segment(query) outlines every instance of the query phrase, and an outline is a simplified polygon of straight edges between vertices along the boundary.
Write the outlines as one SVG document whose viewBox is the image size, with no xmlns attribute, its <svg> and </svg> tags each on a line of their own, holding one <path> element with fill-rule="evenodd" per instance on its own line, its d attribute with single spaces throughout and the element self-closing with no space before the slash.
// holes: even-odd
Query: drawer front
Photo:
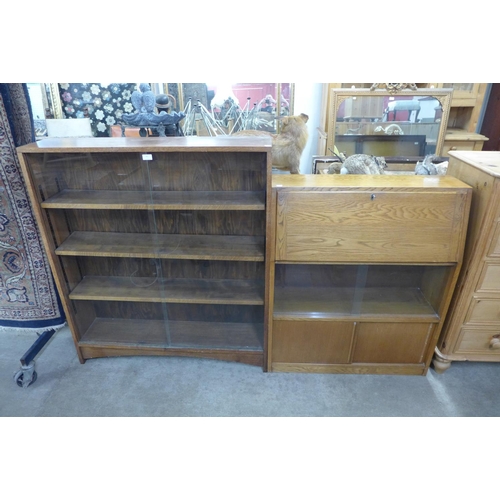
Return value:
<svg viewBox="0 0 500 500">
<path fill-rule="evenodd" d="M 497 355 L 500 359 L 500 327 L 495 329 L 481 329 L 463 328 L 460 333 L 457 345 L 455 352 L 459 354 L 465 354 L 469 353 L 474 354 L 481 353 L 479 354 Z"/>
<path fill-rule="evenodd" d="M 276 320 L 273 322 L 272 339 L 272 362 L 294 363 L 341 364 L 349 363 L 354 331 L 354 322 L 316 321 L 298 321 Z"/>
<path fill-rule="evenodd" d="M 500 257 L 500 223 L 496 222 L 495 226 L 495 230 L 493 236 L 490 246 L 488 250 L 488 256 L 493 257 Z"/>
<path fill-rule="evenodd" d="M 500 263 L 485 263 L 480 277 L 477 292 L 500 292 Z"/>
<path fill-rule="evenodd" d="M 466 319 L 466 323 L 480 324 L 491 323 L 496 323 L 500 324 L 500 298 L 481 298 L 473 297 Z"/>
<path fill-rule="evenodd" d="M 293 192 L 279 191 L 278 196 L 276 236 L 276 260 L 289 261 L 333 262 L 455 262 L 458 258 L 458 251 L 462 236 L 460 228 L 464 214 L 465 192 L 396 192 L 386 191 L 376 192 L 342 191 L 320 192 L 309 191 Z"/>
<path fill-rule="evenodd" d="M 452 151 L 458 150 L 463 151 L 467 151 L 478 150 L 482 149 L 483 142 L 472 141 L 468 141 L 445 141 L 443 144 L 442 155 L 446 155 L 447 152 L 451 150 Z"/>
</svg>

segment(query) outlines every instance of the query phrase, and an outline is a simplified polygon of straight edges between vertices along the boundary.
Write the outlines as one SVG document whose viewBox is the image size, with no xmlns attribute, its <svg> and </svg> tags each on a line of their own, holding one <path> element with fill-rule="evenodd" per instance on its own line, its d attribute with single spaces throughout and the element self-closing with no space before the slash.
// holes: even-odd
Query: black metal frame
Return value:
<svg viewBox="0 0 500 500">
<path fill-rule="evenodd" d="M 20 358 L 21 366 L 28 367 L 35 358 L 52 337 L 57 330 L 51 329 L 39 335 L 37 339 L 24 355 Z"/>
</svg>

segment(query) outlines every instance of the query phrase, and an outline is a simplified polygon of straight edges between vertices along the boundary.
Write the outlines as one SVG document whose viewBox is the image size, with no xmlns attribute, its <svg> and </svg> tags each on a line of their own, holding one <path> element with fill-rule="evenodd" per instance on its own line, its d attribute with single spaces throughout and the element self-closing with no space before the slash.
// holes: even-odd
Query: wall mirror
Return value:
<svg viewBox="0 0 500 500">
<path fill-rule="evenodd" d="M 47 135 L 46 124 L 46 119 L 63 118 L 63 114 L 60 95 L 57 84 L 40 83 L 27 83 L 27 86 L 31 105 L 35 136 L 37 139 Z"/>
<path fill-rule="evenodd" d="M 273 133 L 279 131 L 280 123 L 275 117 L 293 115 L 294 99 L 294 84 L 290 83 L 150 83 L 151 88 L 155 94 L 168 94 L 171 98 L 172 106 L 171 111 L 185 111 L 187 116 L 181 123 L 185 135 L 228 135 L 242 129 L 263 130 Z M 119 127 L 123 113 L 130 113 L 134 111 L 131 99 L 132 92 L 137 89 L 139 83 L 44 83 L 31 85 L 30 95 L 33 101 L 40 101 L 39 110 L 35 113 L 40 137 L 46 134 L 44 124 L 45 118 L 90 118 L 93 135 L 104 137 L 114 135 L 118 126 L 118 134 L 122 134 Z"/>
<path fill-rule="evenodd" d="M 360 153 L 388 157 L 420 157 L 431 154 L 439 155 L 444 141 L 447 125 L 453 89 L 414 89 L 404 90 L 370 89 L 355 89 L 331 89 L 331 100 L 332 104 L 328 128 L 328 143 L 334 145 L 339 151 L 347 156 Z"/>
<path fill-rule="evenodd" d="M 275 117 L 293 115 L 294 97 L 294 85 L 290 83 L 163 83 L 163 92 L 173 96 L 177 103 L 177 111 L 184 111 L 187 116 L 184 121 L 183 128 L 185 135 L 229 135 L 240 130 L 261 130 L 276 133 L 279 129 L 279 121 Z"/>
</svg>

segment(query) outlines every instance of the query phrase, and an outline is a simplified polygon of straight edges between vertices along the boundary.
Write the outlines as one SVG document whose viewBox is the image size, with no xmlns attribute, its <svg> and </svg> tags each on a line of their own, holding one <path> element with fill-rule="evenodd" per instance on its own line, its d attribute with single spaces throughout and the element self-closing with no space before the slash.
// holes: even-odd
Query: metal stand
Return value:
<svg viewBox="0 0 500 500">
<path fill-rule="evenodd" d="M 236 116 L 233 126 L 230 132 L 230 134 L 237 131 L 242 130 L 247 130 L 249 127 L 249 119 L 253 113 L 250 109 L 250 97 L 248 97 L 245 105 L 243 109 L 238 106 L 235 114 Z"/>
<path fill-rule="evenodd" d="M 234 102 L 234 100 L 230 98 L 225 101 L 224 105 L 228 105 L 227 109 L 223 109 L 218 113 L 219 117 L 219 122 L 223 122 L 228 128 L 228 135 L 232 135 L 234 132 L 248 130 L 257 130 L 260 123 L 264 120 L 260 120 L 257 115 L 258 111 L 257 103 L 254 103 L 253 108 L 250 110 L 250 102 L 251 98 L 247 96 L 247 101 L 244 107 L 242 108 Z M 212 119 L 217 121 L 217 117 L 213 107 L 212 110 Z"/>
<path fill-rule="evenodd" d="M 19 387 L 26 388 L 35 382 L 37 378 L 37 372 L 34 370 L 35 366 L 35 358 L 55 333 L 57 330 L 51 329 L 39 335 L 38 338 L 21 359 L 21 368 L 14 376 L 15 381 Z"/>
<path fill-rule="evenodd" d="M 201 118 L 197 119 L 202 121 L 207 131 L 210 136 L 227 135 L 226 133 L 207 109 L 206 109 L 198 98 L 196 105 L 192 105 L 192 98 L 189 98 L 184 111 L 185 115 L 186 115 L 182 129 L 184 136 L 195 135 L 195 123 L 197 116 Z"/>
</svg>

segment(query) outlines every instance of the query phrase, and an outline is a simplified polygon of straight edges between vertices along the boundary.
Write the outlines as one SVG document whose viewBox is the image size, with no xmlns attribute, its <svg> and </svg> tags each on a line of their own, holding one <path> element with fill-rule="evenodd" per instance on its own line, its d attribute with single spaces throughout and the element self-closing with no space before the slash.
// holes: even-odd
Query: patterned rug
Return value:
<svg viewBox="0 0 500 500">
<path fill-rule="evenodd" d="M 39 333 L 52 329 L 57 329 L 65 325 L 65 319 L 33 213 L 16 152 L 16 147 L 34 140 L 29 99 L 26 86 L 22 84 L 2 84 L 0 86 L 0 329 L 14 329 Z"/>
</svg>

